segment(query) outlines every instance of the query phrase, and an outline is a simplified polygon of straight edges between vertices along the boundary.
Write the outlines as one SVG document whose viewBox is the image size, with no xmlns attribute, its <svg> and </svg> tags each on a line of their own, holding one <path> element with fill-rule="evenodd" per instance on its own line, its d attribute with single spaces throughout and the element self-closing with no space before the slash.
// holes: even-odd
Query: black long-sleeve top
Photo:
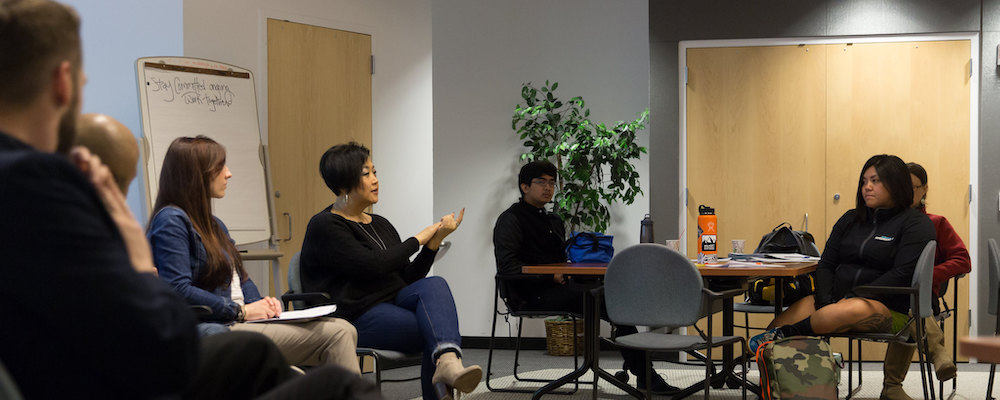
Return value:
<svg viewBox="0 0 1000 400">
<path fill-rule="evenodd" d="M 850 210 L 843 215 L 834 226 L 817 267 L 815 300 L 817 308 L 835 302 L 849 294 L 854 287 L 862 285 L 910 287 L 917 261 L 926 243 L 935 238 L 935 230 L 929 218 L 919 210 L 908 208 L 904 210 L 894 209 L 865 209 L 868 214 L 864 224 L 858 220 L 856 210 Z M 909 297 L 904 295 L 872 296 L 890 309 L 905 314 L 910 309 Z"/>
<path fill-rule="evenodd" d="M 402 288 L 426 276 L 437 252 L 421 246 L 415 237 L 411 237 L 402 242 L 393 225 L 383 217 L 373 214 L 371 223 L 364 224 L 348 220 L 331 212 L 332 205 L 312 217 L 306 229 L 300 260 L 302 284 L 304 292 L 328 292 L 337 307 L 336 315 L 351 321 L 377 304 L 392 300 Z M 411 261 L 409 257 L 419 250 L 419 254 Z"/>
<path fill-rule="evenodd" d="M 178 396 L 186 389 L 196 369 L 198 345 L 195 317 L 184 300 L 152 274 L 138 273 L 133 269 L 122 237 L 90 182 L 63 157 L 38 151 L 0 132 L 0 249 L 4 253 L 0 266 L 0 357 L 25 398 L 166 398 Z"/>
<path fill-rule="evenodd" d="M 500 275 L 521 275 L 521 266 L 528 265 L 565 262 L 567 258 L 564 248 L 565 232 L 563 221 L 557 216 L 526 203 L 523 199 L 512 205 L 498 217 L 494 230 L 493 239 L 497 270 Z M 516 301 L 528 299 L 539 290 L 556 285 L 550 276 L 540 276 L 536 279 L 509 281 L 507 286 L 513 292 L 504 294 L 508 301 Z"/>
</svg>

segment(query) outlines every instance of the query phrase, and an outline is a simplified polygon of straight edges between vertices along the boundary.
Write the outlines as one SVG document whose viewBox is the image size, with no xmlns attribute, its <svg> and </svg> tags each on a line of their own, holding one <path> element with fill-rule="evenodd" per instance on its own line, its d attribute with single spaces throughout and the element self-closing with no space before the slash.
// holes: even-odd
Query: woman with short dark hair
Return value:
<svg viewBox="0 0 1000 400">
<path fill-rule="evenodd" d="M 456 307 L 449 287 L 443 278 L 427 276 L 441 242 L 461 224 L 465 209 L 456 218 L 453 212 L 404 241 L 385 217 L 365 211 L 379 200 L 379 182 L 367 148 L 354 142 L 331 147 L 321 158 L 320 171 L 327 185 L 336 197 L 335 202 L 311 218 L 306 231 L 300 259 L 303 289 L 308 292 L 327 292 L 337 306 L 336 315 L 351 321 L 359 331 L 359 346 L 407 352 L 423 352 L 422 389 L 424 399 L 451 398 L 453 388 L 466 393 L 472 392 L 481 380 L 482 370 L 477 366 L 464 367 L 460 359 L 462 352 Z M 410 256 L 420 251 L 411 262 Z"/>
<path fill-rule="evenodd" d="M 913 197 L 910 175 L 905 163 L 898 157 L 890 155 L 877 155 L 870 158 L 861 169 L 856 197 L 856 207 L 846 212 L 833 227 L 816 270 L 815 293 L 794 303 L 771 323 L 769 330 L 750 339 L 750 348 L 754 353 L 762 343 L 782 337 L 847 332 L 895 332 L 902 328 L 908 318 L 909 298 L 905 295 L 880 295 L 865 297 L 855 295 L 852 291 L 854 287 L 864 285 L 909 287 L 916 263 L 927 242 L 934 239 L 934 228 L 925 214 L 910 207 Z"/>
</svg>

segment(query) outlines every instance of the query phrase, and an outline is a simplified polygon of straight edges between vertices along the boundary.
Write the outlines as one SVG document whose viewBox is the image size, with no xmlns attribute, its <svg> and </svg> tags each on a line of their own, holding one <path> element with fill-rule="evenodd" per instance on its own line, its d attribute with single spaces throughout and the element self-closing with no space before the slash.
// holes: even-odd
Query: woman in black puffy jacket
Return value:
<svg viewBox="0 0 1000 400">
<path fill-rule="evenodd" d="M 833 227 L 816 271 L 816 293 L 794 303 L 770 324 L 769 330 L 750 339 L 750 347 L 753 352 L 764 342 L 787 336 L 850 332 L 895 332 L 902 328 L 908 318 L 909 300 L 906 295 L 884 295 L 865 297 L 856 296 L 852 291 L 854 287 L 864 285 L 909 287 L 917 260 L 927 242 L 935 238 L 934 226 L 926 215 L 912 208 L 913 188 L 906 164 L 898 157 L 890 155 L 875 155 L 866 162 L 860 175 L 855 208 L 845 213 Z"/>
</svg>

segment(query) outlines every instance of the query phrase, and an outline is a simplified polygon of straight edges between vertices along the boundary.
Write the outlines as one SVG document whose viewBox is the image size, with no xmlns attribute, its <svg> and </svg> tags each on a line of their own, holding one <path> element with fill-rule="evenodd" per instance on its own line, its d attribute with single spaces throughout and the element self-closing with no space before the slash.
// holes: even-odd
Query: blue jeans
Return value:
<svg viewBox="0 0 1000 400">
<path fill-rule="evenodd" d="M 358 330 L 358 346 L 398 351 L 406 353 L 424 352 L 421 370 L 422 392 L 424 399 L 436 399 L 431 381 L 437 357 L 441 352 L 450 350 L 462 354 L 459 346 L 461 340 L 455 303 L 449 287 L 442 277 L 427 277 L 404 287 L 391 302 L 377 304 L 352 322 Z"/>
</svg>

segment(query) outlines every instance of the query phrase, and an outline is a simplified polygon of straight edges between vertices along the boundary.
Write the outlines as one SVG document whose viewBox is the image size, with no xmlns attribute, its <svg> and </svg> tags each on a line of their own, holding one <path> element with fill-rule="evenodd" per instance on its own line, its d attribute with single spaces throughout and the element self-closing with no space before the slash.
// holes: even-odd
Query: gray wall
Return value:
<svg viewBox="0 0 1000 400">
<path fill-rule="evenodd" d="M 690 0 L 662 1 L 651 0 L 649 4 L 651 125 L 650 130 L 650 198 L 651 212 L 658 225 L 677 226 L 680 197 L 678 193 L 679 144 L 678 87 L 678 43 L 686 40 L 888 35 L 952 32 L 981 32 L 981 81 L 978 184 L 973 181 L 979 204 L 978 227 L 978 243 L 966 244 L 978 249 L 977 272 L 986 276 L 986 239 L 1000 237 L 1000 213 L 996 208 L 1000 179 L 994 171 L 1000 169 L 1000 161 L 992 156 L 1000 141 L 1000 82 L 996 66 L 996 50 L 1000 37 L 1000 0 L 979 1 L 965 0 L 944 1 L 926 0 L 834 0 L 805 2 L 794 0 L 751 2 L 735 0 L 709 1 Z M 986 314 L 986 279 L 980 279 L 978 283 L 980 296 L 978 306 L 971 307 L 977 315 L 980 333 L 991 332 L 994 320 Z"/>
<path fill-rule="evenodd" d="M 520 100 L 521 83 L 543 84 L 546 79 L 561 83 L 556 93 L 563 99 L 583 95 L 595 120 L 606 122 L 633 119 L 649 105 L 648 17 L 646 0 L 608 1 L 601 0 L 497 1 L 436 0 L 432 2 L 434 130 L 433 173 L 434 215 L 441 215 L 466 207 L 465 222 L 449 239 L 453 244 L 447 255 L 435 264 L 434 273 L 446 277 L 455 296 L 463 336 L 488 336 L 491 328 L 495 266 L 491 233 L 498 215 L 519 198 L 516 179 L 522 147 L 510 125 L 514 107 Z M 639 196 L 631 206 L 613 206 L 610 230 L 617 250 L 638 241 L 639 224 L 649 205 L 646 197 Z M 544 336 L 542 322 L 536 319 L 525 326 L 525 336 Z M 647 188 L 648 157 L 642 157 L 638 164 L 643 190 Z M 642 131 L 638 141 L 647 146 L 648 131 Z M 499 330 L 505 335 L 508 329 L 501 320 Z"/>
</svg>

